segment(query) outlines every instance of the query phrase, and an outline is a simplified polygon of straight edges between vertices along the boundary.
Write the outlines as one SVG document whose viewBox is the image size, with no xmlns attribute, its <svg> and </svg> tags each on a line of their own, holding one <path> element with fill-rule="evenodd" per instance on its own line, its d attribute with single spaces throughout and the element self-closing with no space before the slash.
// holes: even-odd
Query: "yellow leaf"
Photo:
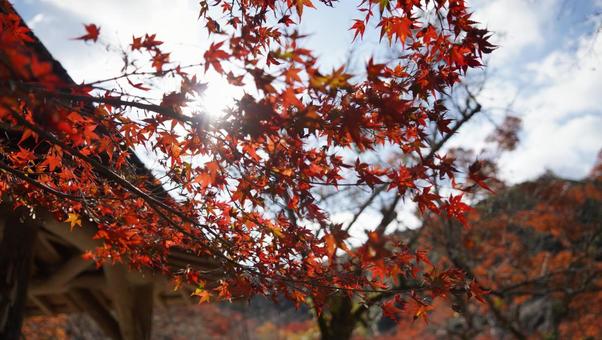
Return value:
<svg viewBox="0 0 602 340">
<path fill-rule="evenodd" d="M 70 223 L 70 226 L 72 230 L 76 225 L 77 225 L 81 227 L 82 226 L 81 221 L 81 219 L 79 215 L 74 213 L 68 213 L 68 218 L 64 221 Z"/>
<path fill-rule="evenodd" d="M 194 292 L 191 294 L 194 296 L 198 296 L 199 298 L 199 303 L 209 302 L 212 295 L 210 292 L 202 288 L 196 288 Z"/>
<path fill-rule="evenodd" d="M 270 229 L 274 235 L 275 235 L 279 238 L 284 238 L 284 236 L 280 228 L 281 227 L 275 226 L 270 226 Z"/>
</svg>

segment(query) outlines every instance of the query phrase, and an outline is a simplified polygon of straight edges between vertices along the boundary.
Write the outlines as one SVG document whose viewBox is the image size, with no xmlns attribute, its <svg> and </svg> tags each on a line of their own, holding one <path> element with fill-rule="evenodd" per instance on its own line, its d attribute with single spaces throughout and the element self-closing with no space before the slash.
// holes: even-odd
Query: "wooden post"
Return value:
<svg viewBox="0 0 602 340">
<path fill-rule="evenodd" d="M 152 326 L 153 292 L 153 284 L 151 279 L 145 279 L 138 273 L 128 272 L 127 267 L 121 264 L 114 265 L 105 265 L 104 269 L 107 280 L 109 290 L 108 291 L 112 296 L 112 300 L 121 332 L 121 335 L 124 340 L 143 340 L 150 339 Z"/>
<path fill-rule="evenodd" d="M 29 216 L 29 212 L 24 208 L 14 210 L 4 207 L 0 211 L 0 234 L 2 238 L 0 242 L 0 339 L 11 340 L 19 340 L 27 298 L 27 289 L 31 268 L 37 225 Z"/>
</svg>

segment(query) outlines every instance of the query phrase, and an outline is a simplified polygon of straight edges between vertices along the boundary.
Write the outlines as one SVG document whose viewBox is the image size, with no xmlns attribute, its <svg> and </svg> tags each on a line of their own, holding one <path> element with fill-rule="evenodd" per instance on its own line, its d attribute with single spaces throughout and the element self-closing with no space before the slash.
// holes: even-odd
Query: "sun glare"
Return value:
<svg viewBox="0 0 602 340">
<path fill-rule="evenodd" d="M 229 107 L 233 105 L 236 98 L 240 97 L 243 91 L 242 88 L 230 85 L 226 80 L 215 74 L 208 74 L 207 81 L 208 85 L 203 95 L 193 102 L 191 106 L 192 108 L 197 109 L 207 114 L 211 119 L 218 118 L 224 115 L 224 111 Z"/>
</svg>

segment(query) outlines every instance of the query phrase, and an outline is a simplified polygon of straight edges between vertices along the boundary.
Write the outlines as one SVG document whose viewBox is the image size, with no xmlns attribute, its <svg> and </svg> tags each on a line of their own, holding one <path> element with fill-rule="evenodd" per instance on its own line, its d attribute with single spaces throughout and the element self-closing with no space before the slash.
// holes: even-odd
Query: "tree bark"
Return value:
<svg viewBox="0 0 602 340">
<path fill-rule="evenodd" d="M 344 340 L 351 339 L 351 337 L 357 322 L 356 316 L 352 311 L 353 307 L 353 303 L 349 297 L 341 294 L 342 295 L 335 295 L 331 297 L 331 303 L 329 307 L 329 311 L 326 311 L 318 317 L 318 323 L 320 331 L 321 340 Z"/>
<path fill-rule="evenodd" d="M 0 242 L 0 339 L 11 340 L 18 340 L 20 336 L 27 298 L 27 289 L 33 256 L 33 250 L 37 227 L 33 220 L 29 218 L 26 209 L 10 210 L 6 208 L 0 211 L 0 234 L 2 238 Z"/>
</svg>

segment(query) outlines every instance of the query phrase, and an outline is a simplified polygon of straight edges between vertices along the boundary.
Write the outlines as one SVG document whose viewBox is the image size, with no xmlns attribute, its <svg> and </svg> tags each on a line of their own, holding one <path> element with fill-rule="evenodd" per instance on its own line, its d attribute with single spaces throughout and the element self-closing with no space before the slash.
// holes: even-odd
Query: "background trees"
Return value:
<svg viewBox="0 0 602 340">
<path fill-rule="evenodd" d="M 466 303 L 461 297 L 453 302 L 455 313 L 436 312 L 432 319 L 434 324 L 414 326 L 423 337 L 438 334 L 459 337 L 491 336 L 495 337 L 510 336 L 518 338 L 539 337 L 560 338 L 578 335 L 586 338 L 599 336 L 597 301 L 600 297 L 601 280 L 600 263 L 600 178 L 593 176 L 580 181 L 569 181 L 548 174 L 534 181 L 520 184 L 504 190 L 478 204 L 469 219 L 476 228 L 466 229 L 457 224 L 436 218 L 426 221 L 421 237 L 425 244 L 433 245 L 433 253 L 441 261 L 449 261 L 481 279 L 491 290 L 482 304 Z M 397 333 L 401 336 L 404 331 L 402 326 Z"/>
</svg>

